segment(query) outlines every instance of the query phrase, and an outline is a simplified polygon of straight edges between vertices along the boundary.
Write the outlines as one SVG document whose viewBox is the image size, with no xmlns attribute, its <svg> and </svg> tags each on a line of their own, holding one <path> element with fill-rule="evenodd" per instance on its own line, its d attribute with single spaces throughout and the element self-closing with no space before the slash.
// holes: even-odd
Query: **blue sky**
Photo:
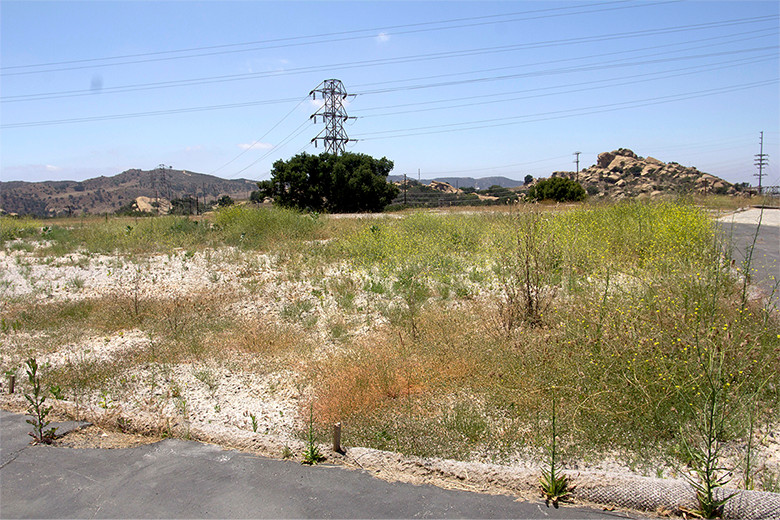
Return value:
<svg viewBox="0 0 780 520">
<path fill-rule="evenodd" d="M 268 179 L 273 162 L 303 152 L 320 153 L 310 141 L 322 128 L 309 119 L 318 107 L 307 95 L 325 79 L 339 78 L 352 96 L 347 99 L 349 150 L 395 161 L 394 173 L 432 176 L 547 176 L 554 170 L 574 170 L 574 151 L 580 151 L 580 167 L 592 166 L 598 153 L 626 146 L 641 155 L 692 166 L 734 182 L 757 182 L 753 156 L 759 152 L 759 132 L 764 131 L 764 152 L 770 155 L 765 185 L 780 184 L 780 52 L 780 3 L 773 1 L 552 1 L 232 2 L 138 1 L 48 2 L 3 0 L 0 4 L 0 179 L 5 180 L 81 180 L 134 168 L 151 169 L 160 164 L 230 178 Z"/>
</svg>

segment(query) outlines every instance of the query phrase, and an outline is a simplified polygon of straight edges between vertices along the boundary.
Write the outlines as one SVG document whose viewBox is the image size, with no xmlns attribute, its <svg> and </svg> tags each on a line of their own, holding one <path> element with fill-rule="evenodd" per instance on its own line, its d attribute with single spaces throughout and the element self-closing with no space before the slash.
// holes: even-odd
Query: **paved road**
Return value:
<svg viewBox="0 0 780 520">
<path fill-rule="evenodd" d="M 731 241 L 733 249 L 733 258 L 739 263 L 744 262 L 747 252 L 755 239 L 752 258 L 753 263 L 751 271 L 752 283 L 761 289 L 767 295 L 774 293 L 772 300 L 776 306 L 780 309 L 780 287 L 775 288 L 780 276 L 780 209 L 770 209 L 764 210 L 761 226 L 757 227 L 760 210 L 752 209 L 731 217 L 725 217 L 720 219 L 722 231 L 725 238 Z"/>
<path fill-rule="evenodd" d="M 399 483 L 388 483 L 361 472 L 330 466 L 305 467 L 295 462 L 267 459 L 196 442 L 168 439 L 155 444 L 125 449 L 100 450 L 28 445 L 30 427 L 22 415 L 0 411 L 0 517 L 5 518 L 294 518 L 581 518 L 586 519 L 627 518 L 620 514 L 585 508 L 563 507 L 559 509 L 547 508 L 543 503 L 519 502 L 508 496 L 495 496 Z"/>
</svg>

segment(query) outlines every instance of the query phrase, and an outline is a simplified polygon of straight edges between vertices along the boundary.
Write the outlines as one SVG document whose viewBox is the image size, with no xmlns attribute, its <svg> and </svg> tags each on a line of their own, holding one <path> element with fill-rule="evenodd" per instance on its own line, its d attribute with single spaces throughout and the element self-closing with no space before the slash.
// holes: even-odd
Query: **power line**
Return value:
<svg viewBox="0 0 780 520">
<path fill-rule="evenodd" d="M 738 25 L 760 23 L 777 19 L 777 15 L 748 18 L 662 28 L 592 36 L 534 42 L 433 53 L 410 55 L 399 57 L 338 63 L 289 69 L 283 72 L 277 71 L 211 76 L 181 80 L 145 83 L 103 88 L 101 94 L 121 93 L 184 86 L 190 86 L 256 79 L 266 77 L 285 75 L 291 75 L 340 69 L 359 68 L 407 63 L 419 61 L 454 58 L 548 47 L 575 45 L 613 40 L 628 39 L 646 36 L 666 35 L 671 33 L 710 29 Z M 94 95 L 91 89 L 72 90 L 0 97 L 0 102 L 32 101 Z M 663 44 L 643 49 L 663 48 L 681 44 Z M 369 83 L 354 86 L 357 88 L 369 86 L 377 83 Z M 715 37 L 685 42 L 704 41 L 720 38 Z M 773 26 L 763 30 L 776 31 L 777 27 Z M 736 36 L 744 33 L 736 33 L 724 37 Z M 633 51 L 619 51 L 618 54 Z M 396 81 L 410 81 L 414 79 L 408 79 Z M 495 70 L 516 67 L 503 67 Z M 755 30 L 749 34 L 755 35 Z"/>
<path fill-rule="evenodd" d="M 271 104 L 286 103 L 299 100 L 296 98 L 284 98 L 273 100 L 261 100 L 219 105 L 211 105 L 153 111 L 74 118 L 1 124 L 0 128 L 7 129 L 68 124 L 124 119 L 130 118 L 180 114 L 194 112 L 229 109 Z M 588 71 L 596 69 L 619 68 L 648 64 L 740 53 L 775 48 L 765 47 L 761 48 L 670 58 L 647 60 L 643 62 L 632 61 L 625 63 L 617 63 L 579 67 L 571 67 L 499 76 L 493 76 L 456 81 L 405 86 L 382 90 L 382 92 L 412 89 L 421 89 L 469 83 L 495 81 L 525 77 L 543 76 Z M 725 63 L 740 63 L 747 64 L 776 58 L 776 54 L 768 54 L 752 58 L 752 61 L 734 60 Z M 549 90 L 549 87 L 492 95 L 508 95 L 524 92 L 531 92 L 539 90 Z M 549 95 L 578 92 L 593 89 L 574 89 L 568 91 L 542 94 Z M 572 85 L 584 85 L 614 80 L 596 80 Z M 465 100 L 484 97 L 485 96 L 470 96 L 463 98 L 455 98 L 455 100 Z M 409 104 L 409 106 L 443 102 L 438 101 Z M 379 91 L 370 91 L 356 94 L 367 95 L 379 93 Z M 633 80 L 609 86 L 617 86 L 634 83 Z M 515 99 L 525 99 L 529 96 L 522 96 L 499 101 L 507 101 Z M 392 114 L 378 114 L 364 117 L 378 117 Z M 645 75 L 654 75 L 665 74 L 663 72 L 648 73 Z M 706 70 L 716 70 L 723 67 L 717 66 Z M 492 103 L 495 101 L 486 101 L 478 104 Z M 458 104 L 454 106 L 445 108 L 457 108 Z M 685 75 L 688 73 L 681 73 L 677 75 Z M 675 71 L 683 69 L 673 69 Z"/>
<path fill-rule="evenodd" d="M 663 63 L 727 55 L 769 50 L 776 51 L 776 46 L 755 48 L 675 57 L 646 60 L 642 62 L 630 61 L 621 63 L 601 64 L 595 64 L 583 66 L 520 73 L 441 82 L 385 88 L 361 92 L 356 95 L 371 95 L 406 90 L 414 90 L 466 84 L 506 80 L 547 75 L 598 70 L 609 68 L 618 68 L 649 64 Z"/>
<path fill-rule="evenodd" d="M 213 105 L 164 110 L 118 114 L 54 120 L 1 124 L 0 128 L 6 129 L 78 123 L 142 117 L 178 114 L 203 111 L 230 109 L 272 104 L 287 103 L 298 100 L 298 98 L 283 98 L 274 100 L 264 100 L 218 105 Z"/>
<path fill-rule="evenodd" d="M 11 70 L 69 64 L 90 63 L 86 65 L 31 71 L 7 72 L 2 75 L 22 75 L 83 69 L 98 66 L 110 66 L 172 60 L 286 47 L 318 44 L 367 38 L 375 38 L 374 34 L 325 39 L 308 42 L 286 43 L 241 49 L 226 50 L 179 56 L 158 57 L 111 63 L 96 64 L 95 62 L 149 56 L 243 46 L 309 39 L 394 29 L 467 21 L 468 23 L 443 27 L 435 27 L 394 32 L 394 35 L 455 29 L 501 23 L 506 23 L 580 14 L 587 14 L 606 11 L 629 9 L 676 3 L 681 0 L 666 0 L 654 2 L 643 2 L 632 5 L 587 10 L 581 10 L 568 13 L 554 13 L 543 15 L 514 18 L 507 20 L 474 22 L 474 20 L 575 9 L 590 7 L 626 3 L 630 0 L 615 0 L 585 5 L 551 8 L 496 15 L 489 15 L 440 21 L 426 22 L 346 31 L 309 36 L 290 37 L 241 43 L 227 44 L 169 51 L 161 51 L 100 58 L 90 58 L 38 64 L 0 67 L 0 70 Z"/>
<path fill-rule="evenodd" d="M 733 60 L 714 66 L 700 66 L 695 70 L 689 67 L 632 75 L 633 79 L 629 81 L 615 82 L 616 78 L 598 80 L 576 83 L 570 83 L 564 86 L 547 86 L 502 93 L 478 95 L 396 105 L 385 107 L 376 107 L 355 111 L 359 114 L 369 111 L 406 107 L 418 107 L 410 110 L 405 110 L 369 115 L 359 115 L 360 118 L 370 118 L 449 109 L 494 104 L 533 98 L 584 92 L 587 91 L 661 80 L 677 77 L 724 69 L 731 69 L 735 65 L 744 65 L 776 60 L 778 55 L 773 53 L 749 60 Z M 435 104 L 440 104 L 453 101 L 466 101 L 485 98 L 486 97 L 502 97 L 502 99 L 455 104 L 424 108 L 419 107 Z M 559 89 L 572 86 L 594 85 L 592 84 L 602 84 L 598 86 L 561 90 L 552 93 L 550 89 Z M 535 95 L 515 96 L 521 93 L 539 92 L 543 92 Z"/>
<path fill-rule="evenodd" d="M 413 132 L 381 137 L 360 137 L 359 140 L 367 141 L 372 140 L 404 137 L 461 131 L 551 120 L 641 107 L 696 98 L 759 87 L 778 83 L 779 78 L 769 80 L 714 89 L 710 89 L 680 94 L 623 102 L 532 114 L 472 121 L 399 130 L 388 130 L 369 133 L 363 135 L 372 136 L 412 130 Z M 536 118 L 518 122 L 517 119 Z M 441 127 L 451 127 L 445 130 Z M 464 125 L 475 125 L 477 126 L 463 126 Z M 463 128 L 453 128 L 459 126 Z"/>
<path fill-rule="evenodd" d="M 264 134 L 248 146 L 247 148 L 232 159 L 209 173 L 212 175 L 235 161 L 254 148 L 253 147 L 259 143 L 281 124 L 305 102 L 308 98 L 308 96 L 299 101 L 284 117 L 275 124 Z"/>
<path fill-rule="evenodd" d="M 411 81 L 427 80 L 448 77 L 459 76 L 519 68 L 542 64 L 547 64 L 596 58 L 601 58 L 618 55 L 682 45 L 722 39 L 722 35 L 717 37 L 707 38 L 669 44 L 651 46 L 634 49 L 580 56 L 555 60 L 545 60 L 541 62 L 519 65 L 496 67 L 485 69 L 470 70 L 466 72 L 453 72 L 442 74 L 415 77 L 389 81 L 375 82 L 356 85 L 356 87 L 364 87 L 378 85 L 386 85 L 390 83 L 405 83 Z M 775 26 L 770 28 L 747 33 L 743 32 L 727 35 L 729 37 L 750 34 L 750 36 L 716 44 L 717 45 L 739 41 L 745 41 L 777 35 L 778 30 Z M 702 47 L 710 48 L 714 45 L 705 45 L 678 49 L 672 52 L 680 52 L 684 50 L 691 50 Z M 660 55 L 668 56 L 669 51 L 659 53 L 647 54 L 641 57 Z M 760 32 L 768 32 L 768 34 L 756 35 Z M 371 90 L 366 93 L 373 93 Z"/>
<path fill-rule="evenodd" d="M 300 135 L 309 128 L 309 121 L 308 119 L 303 122 L 294 130 L 283 139 L 276 145 L 270 149 L 264 154 L 243 168 L 234 173 L 230 178 L 234 178 L 251 167 L 252 166 L 265 159 L 285 146 L 291 141 Z"/>
</svg>

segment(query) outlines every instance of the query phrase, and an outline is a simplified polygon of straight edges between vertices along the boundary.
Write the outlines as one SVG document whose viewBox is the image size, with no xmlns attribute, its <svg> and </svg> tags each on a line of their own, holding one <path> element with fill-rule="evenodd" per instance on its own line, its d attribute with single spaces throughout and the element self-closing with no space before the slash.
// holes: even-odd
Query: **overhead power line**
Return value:
<svg viewBox="0 0 780 520">
<path fill-rule="evenodd" d="M 672 95 L 644 99 L 563 110 L 463 122 L 394 130 L 389 130 L 367 133 L 357 139 L 364 141 L 425 135 L 506 126 L 594 114 L 627 109 L 698 98 L 771 85 L 779 83 L 780 77 L 769 80 L 713 89 L 709 89 Z M 370 137 L 380 135 L 384 137 Z"/>
<path fill-rule="evenodd" d="M 281 38 L 167 51 L 159 51 L 98 58 L 90 58 L 34 64 L 0 67 L 0 71 L 8 71 L 2 75 L 22 75 L 83 69 L 98 66 L 111 66 L 173 60 L 275 48 L 318 44 L 376 37 L 376 31 L 393 30 L 395 35 L 446 30 L 548 18 L 626 9 L 642 8 L 678 2 L 682 0 L 668 0 L 632 3 L 628 0 L 614 0 L 589 4 L 549 8 L 511 13 L 428 22 L 424 22 L 320 34 L 316 35 Z M 72 65 L 65 67 L 23 71 L 18 69 L 49 67 L 59 65 Z M 425 27 L 448 23 L 457 24 L 441 27 Z M 487 21 L 491 18 L 514 17 L 504 20 Z M 162 56 L 188 52 L 196 53 L 177 56 Z M 111 60 L 126 60 L 113 63 L 97 63 Z M 251 45 L 262 45 L 248 48 L 238 49 L 234 47 L 246 47 Z M 570 12 L 560 12 L 566 10 L 575 10 Z M 627 3 L 631 5 L 614 5 Z M 395 29 L 408 29 L 402 31 Z M 299 41 L 315 39 L 311 41 Z"/>
<path fill-rule="evenodd" d="M 383 88 L 356 93 L 359 95 L 380 94 L 397 91 L 414 90 L 476 83 L 498 81 L 528 77 L 535 77 L 547 75 L 554 75 L 578 72 L 583 72 L 596 70 L 600 71 L 610 68 L 620 68 L 641 65 L 673 62 L 704 58 L 770 50 L 776 52 L 777 46 L 768 46 L 756 48 L 692 55 L 645 60 L 641 62 L 633 60 L 606 64 L 595 64 L 565 68 L 549 69 L 545 71 L 537 71 L 503 75 L 498 75 L 476 78 L 422 84 Z"/>
<path fill-rule="evenodd" d="M 661 52 L 626 58 L 634 60 L 639 57 L 646 57 L 660 55 L 668 57 L 670 53 L 692 50 L 699 48 L 712 48 L 718 46 L 737 42 L 777 36 L 780 31 L 777 27 L 771 27 L 766 29 L 735 33 L 710 38 L 706 38 L 673 43 L 663 44 L 603 53 L 583 55 L 555 60 L 546 60 L 539 62 L 489 68 L 485 69 L 471 69 L 465 72 L 462 71 L 377 82 L 358 84 L 355 88 L 368 87 L 379 85 L 387 86 L 389 84 L 461 76 L 481 73 L 515 69 L 537 65 L 546 65 L 565 62 L 599 58 L 599 63 L 605 63 L 602 58 L 660 49 L 666 49 Z M 702 45 L 684 47 L 685 45 L 694 43 Z M 718 39 L 718 43 L 703 44 Z M 750 35 L 737 39 L 736 36 Z M 669 47 L 678 47 L 670 50 Z"/>
<path fill-rule="evenodd" d="M 260 137 L 253 142 L 243 151 L 237 155 L 235 157 L 209 173 L 212 175 L 231 164 L 254 148 L 259 143 L 264 139 L 274 130 L 280 125 L 301 106 L 304 102 L 308 100 L 308 96 L 299 101 L 287 114 Z"/>
<path fill-rule="evenodd" d="M 254 101 L 217 105 L 202 106 L 162 110 L 97 116 L 41 121 L 13 123 L 1 124 L 0 128 L 6 129 L 54 125 L 80 123 L 132 118 L 179 114 L 204 111 L 230 109 L 272 104 L 287 103 L 298 100 L 298 98 L 282 98 L 284 99 Z"/>
<path fill-rule="evenodd" d="M 142 117 L 172 115 L 193 112 L 229 109 L 271 104 L 287 103 L 298 100 L 298 98 L 285 98 L 273 100 L 260 100 L 228 104 L 200 106 L 173 109 L 73 118 L 0 124 L 0 128 L 7 129 L 93 122 Z M 495 81 L 525 77 L 545 76 L 593 70 L 595 69 L 618 68 L 655 63 L 684 60 L 704 56 L 708 57 L 750 51 L 750 50 L 719 53 L 652 60 L 642 62 L 632 61 L 624 63 L 615 63 L 574 68 L 570 67 L 510 75 L 485 77 L 465 80 L 395 87 L 391 91 L 412 90 L 478 82 Z M 758 55 L 748 60 L 732 60 L 724 64 L 747 64 L 776 59 L 777 53 Z M 550 86 L 501 94 L 493 94 L 489 96 L 509 95 L 540 90 L 549 91 Z M 717 63 L 702 70 L 684 69 L 692 73 L 723 68 L 728 65 Z M 448 100 L 438 100 L 398 106 L 410 106 L 440 103 Z M 658 71 L 646 74 L 658 76 L 683 69 L 674 69 L 670 71 Z M 367 95 L 388 92 L 389 88 L 381 91 L 371 91 L 359 93 L 356 95 Z M 572 86 L 604 82 L 612 79 L 568 84 Z M 481 98 L 486 96 L 468 96 L 463 98 L 456 98 L 451 101 Z M 569 90 L 567 93 L 591 90 L 590 88 Z M 634 82 L 629 81 L 612 85 L 617 86 Z M 562 92 L 547 92 L 547 95 L 554 95 Z M 389 114 L 379 114 L 377 115 L 360 117 L 376 117 Z M 645 75 L 641 74 L 632 78 L 638 78 Z M 458 104 L 451 107 L 457 108 Z M 688 74 L 684 72 L 678 75 Z M 490 103 L 486 101 L 480 104 Z"/>
<path fill-rule="evenodd" d="M 166 88 L 201 85 L 237 81 L 242 81 L 284 75 L 293 75 L 307 73 L 400 64 L 422 61 L 454 58 L 550 47 L 576 45 L 614 40 L 631 39 L 639 37 L 667 35 L 673 33 L 694 31 L 748 24 L 762 23 L 779 19 L 775 16 L 765 16 L 698 24 L 690 24 L 679 26 L 620 33 L 612 33 L 593 36 L 562 39 L 498 46 L 467 49 L 452 51 L 411 55 L 391 58 L 346 62 L 295 68 L 286 70 L 213 76 L 168 81 L 133 84 L 101 89 L 101 94 L 121 93 Z M 72 90 L 7 96 L 0 97 L 2 103 L 95 95 L 91 89 Z M 776 24 L 768 28 L 722 36 L 726 38 L 749 33 L 751 39 L 765 35 L 756 36 L 756 32 L 767 31 L 777 32 Z M 664 48 L 681 44 L 666 44 L 647 47 L 642 49 Z M 716 37 L 699 40 L 689 40 L 683 44 L 720 38 Z M 354 85 L 358 88 L 374 85 L 375 83 Z"/>
<path fill-rule="evenodd" d="M 234 173 L 230 178 L 234 178 L 254 165 L 280 150 L 304 132 L 310 128 L 310 122 L 307 119 L 291 132 L 276 145 L 270 149 L 264 154 L 243 168 Z"/>
<path fill-rule="evenodd" d="M 509 92 L 468 96 L 455 98 L 445 99 L 369 108 L 355 111 L 360 118 L 370 118 L 440 110 L 450 110 L 454 108 L 460 108 L 501 103 L 526 99 L 584 92 L 588 91 L 649 82 L 725 69 L 731 69 L 738 65 L 745 65 L 777 60 L 777 53 L 763 55 L 749 60 L 733 60 L 711 66 L 689 67 L 632 75 L 629 81 L 615 81 L 621 78 L 613 78 L 574 83 L 558 86 L 546 86 Z M 378 114 L 360 115 L 365 112 L 406 107 L 417 107 L 406 110 L 400 110 Z M 518 96 L 517 94 L 539 92 L 539 94 Z M 466 101 L 458 104 L 446 104 L 454 101 Z M 498 97 L 501 99 L 484 100 L 487 97 Z M 596 85 L 583 88 L 567 88 L 570 87 L 581 87 L 585 85 Z M 482 99 L 483 101 L 473 101 Z"/>
</svg>

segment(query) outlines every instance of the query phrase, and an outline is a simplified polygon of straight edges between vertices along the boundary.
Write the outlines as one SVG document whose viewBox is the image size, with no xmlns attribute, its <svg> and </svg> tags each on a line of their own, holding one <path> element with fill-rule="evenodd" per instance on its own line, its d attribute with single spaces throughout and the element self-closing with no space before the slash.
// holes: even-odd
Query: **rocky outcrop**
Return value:
<svg viewBox="0 0 780 520">
<path fill-rule="evenodd" d="M 653 157 L 644 158 L 625 148 L 621 148 L 616 150 L 599 154 L 596 164 L 579 172 L 553 172 L 551 177 L 563 177 L 578 180 L 590 195 L 620 199 L 628 197 L 655 198 L 668 194 L 699 193 L 713 193 L 731 195 L 738 193 L 737 188 L 723 179 L 700 171 L 693 167 L 686 167 L 674 162 L 665 163 Z"/>
<path fill-rule="evenodd" d="M 431 189 L 444 193 L 457 193 L 460 191 L 451 185 L 445 182 L 433 181 L 429 185 Z"/>
<path fill-rule="evenodd" d="M 141 212 L 167 214 L 171 208 L 171 202 L 163 198 L 157 198 L 157 199 L 150 197 L 140 196 L 135 199 L 133 206 L 134 209 Z"/>
</svg>

